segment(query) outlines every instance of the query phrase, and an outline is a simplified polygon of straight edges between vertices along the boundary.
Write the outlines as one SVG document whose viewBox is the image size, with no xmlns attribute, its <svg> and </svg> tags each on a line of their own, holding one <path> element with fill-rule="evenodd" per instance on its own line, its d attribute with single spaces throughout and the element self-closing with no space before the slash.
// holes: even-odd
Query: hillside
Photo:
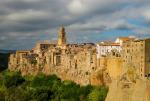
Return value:
<svg viewBox="0 0 150 101">
<path fill-rule="evenodd" d="M 8 69 L 8 61 L 10 53 L 0 53 L 0 72 L 6 69 L 7 67 Z"/>
<path fill-rule="evenodd" d="M 0 72 L 8 68 L 9 55 L 12 53 L 15 53 L 15 50 L 6 50 L 0 49 Z"/>
<path fill-rule="evenodd" d="M 18 72 L 10 72 L 6 70 L 1 73 L 0 74 L 0 101 L 104 101 L 107 93 L 108 92 L 108 88 L 105 86 L 96 87 L 94 86 L 89 85 L 85 86 L 81 86 L 71 81 L 63 81 L 55 75 L 48 75 L 40 74 L 36 76 L 24 76 L 24 77 Z"/>
</svg>

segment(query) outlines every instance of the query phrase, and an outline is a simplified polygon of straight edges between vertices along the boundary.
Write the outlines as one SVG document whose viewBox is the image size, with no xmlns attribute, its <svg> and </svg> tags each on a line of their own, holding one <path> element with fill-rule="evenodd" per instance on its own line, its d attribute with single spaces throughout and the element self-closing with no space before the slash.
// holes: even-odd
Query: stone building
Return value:
<svg viewBox="0 0 150 101">
<path fill-rule="evenodd" d="M 112 51 L 108 53 L 107 56 L 102 57 L 99 59 L 100 63 L 99 67 L 103 69 L 106 69 L 107 72 L 111 78 L 111 79 L 115 79 L 119 78 L 122 73 L 123 60 L 121 56 L 120 52 L 118 52 L 118 51 L 114 49 L 115 50 L 110 50 Z"/>
<path fill-rule="evenodd" d="M 119 52 L 121 52 L 122 48 L 122 45 L 127 42 L 130 41 L 135 40 L 135 38 L 127 37 L 120 37 L 116 39 L 115 42 L 110 41 L 106 41 L 102 42 L 96 44 L 97 48 L 97 58 L 100 58 L 107 55 L 107 53 L 112 52 L 110 51 L 115 49 Z"/>
<path fill-rule="evenodd" d="M 111 81 L 117 79 L 121 77 L 119 76 L 121 76 L 123 72 L 122 73 L 123 60 L 121 56 L 120 52 L 118 52 L 118 51 L 114 49 L 115 50 L 110 50 L 112 51 L 107 54 L 107 55 L 97 59 L 97 67 L 98 67 L 97 71 L 103 71 L 103 76 L 104 74 L 103 80 L 104 78 L 104 83 L 107 84 L 111 83 Z"/>
<path fill-rule="evenodd" d="M 142 40 L 138 39 L 140 40 L 129 41 L 123 44 L 123 56 L 124 62 L 124 66 L 127 70 L 127 67 L 130 68 L 132 67 L 136 69 L 137 74 L 142 77 L 144 77 L 150 75 L 150 39 L 144 39 Z"/>
<path fill-rule="evenodd" d="M 135 40 L 137 38 L 131 37 L 118 37 L 115 41 L 115 43 L 119 43 L 122 47 L 123 43 L 124 43 L 128 41 Z"/>
<path fill-rule="evenodd" d="M 139 75 L 144 76 L 148 76 L 150 73 L 150 52 L 149 54 L 150 48 L 150 39 L 140 40 L 127 39 L 126 37 L 126 40 L 117 39 L 119 40 L 115 42 L 106 42 L 100 43 L 96 45 L 94 43 L 90 43 L 72 44 L 67 43 L 65 28 L 61 27 L 58 33 L 58 40 L 55 42 L 48 41 L 38 42 L 32 50 L 24 51 L 18 51 L 14 54 L 10 54 L 9 66 L 9 70 L 14 71 L 21 71 L 22 75 L 27 75 L 29 74 L 36 75 L 42 72 L 48 75 L 51 74 L 55 74 L 61 78 L 63 80 L 71 80 L 79 84 L 84 85 L 91 84 L 95 85 L 99 85 L 106 84 L 111 82 L 111 80 L 119 78 L 125 71 L 123 67 L 127 68 L 127 67 L 131 66 L 137 68 Z"/>
<path fill-rule="evenodd" d="M 61 27 L 58 33 L 58 41 L 56 42 L 42 41 L 44 42 L 38 42 L 34 48 L 32 50 L 28 51 L 17 51 L 16 54 L 11 54 L 9 64 L 9 69 L 11 70 L 15 70 L 22 71 L 20 72 L 24 75 L 31 74 L 35 75 L 41 72 L 45 73 L 46 74 L 55 74 L 61 78 L 65 80 L 66 79 L 72 80 L 80 84 L 89 84 L 90 82 L 89 78 L 90 78 L 91 73 L 97 69 L 96 49 L 96 48 L 95 44 L 91 43 L 71 44 L 66 43 L 66 35 L 65 28 L 63 27 Z"/>
<path fill-rule="evenodd" d="M 66 38 L 66 34 L 65 29 L 66 28 L 62 27 L 59 29 L 58 36 L 58 44 L 59 46 L 66 45 L 66 40 L 67 42 Z"/>
<path fill-rule="evenodd" d="M 101 43 L 97 43 L 97 58 L 100 58 L 107 55 L 107 53 L 111 52 L 111 50 L 115 49 L 119 51 L 120 52 L 122 48 L 120 44 L 119 43 L 111 42 L 99 42 Z"/>
</svg>

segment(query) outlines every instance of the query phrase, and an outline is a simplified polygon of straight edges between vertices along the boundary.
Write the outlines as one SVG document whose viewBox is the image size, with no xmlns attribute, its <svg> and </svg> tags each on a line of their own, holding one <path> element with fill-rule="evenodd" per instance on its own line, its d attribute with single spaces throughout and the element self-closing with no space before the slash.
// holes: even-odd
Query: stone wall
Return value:
<svg viewBox="0 0 150 101">
<path fill-rule="evenodd" d="M 105 69 L 109 75 L 112 79 L 117 79 L 122 73 L 123 60 L 119 52 L 115 50 L 113 50 L 108 54 L 107 55 L 107 56 L 99 58 L 98 62 L 99 60 L 99 65 L 100 69 Z"/>
<path fill-rule="evenodd" d="M 132 81 L 131 81 L 125 77 L 121 78 L 123 79 L 120 79 L 112 81 L 112 82 L 109 86 L 109 91 L 106 98 L 106 101 L 150 101 L 150 87 L 149 89 L 150 85 L 150 80 L 148 79 L 140 79 L 136 78 L 133 83 Z"/>
<path fill-rule="evenodd" d="M 71 44 L 66 46 L 66 48 L 57 47 L 57 46 L 50 47 L 46 50 L 43 50 L 39 48 L 36 48 L 36 51 L 21 52 L 21 51 L 16 52 L 16 54 L 12 54 L 10 57 L 9 68 L 11 70 L 16 70 L 21 71 L 22 75 L 26 75 L 30 74 L 35 75 L 41 72 L 45 73 L 46 74 L 55 74 L 64 80 L 70 80 L 74 81 L 79 84 L 84 85 L 91 84 L 96 85 L 100 85 L 108 83 L 110 83 L 111 79 L 116 79 L 121 73 L 122 61 L 120 55 L 116 51 L 114 55 L 112 51 L 105 57 L 103 57 L 99 59 L 97 59 L 96 52 L 96 47 L 93 45 L 71 45 Z M 39 43 L 36 47 L 40 46 Z M 36 53 L 38 50 L 38 54 Z M 53 45 L 48 45 L 51 46 Z"/>
<path fill-rule="evenodd" d="M 126 68 L 129 67 L 130 69 L 131 64 L 135 69 L 136 67 L 136 71 L 139 76 L 144 77 L 150 74 L 150 51 L 149 53 L 150 49 L 150 39 L 146 39 L 144 40 L 140 40 L 130 41 L 123 44 L 123 51 L 122 53 L 124 61 L 124 68 L 128 69 Z"/>
<path fill-rule="evenodd" d="M 86 85 L 86 84 L 90 84 L 90 77 L 91 73 L 97 69 L 96 49 L 94 45 L 86 44 L 82 45 L 74 45 L 70 44 L 62 47 L 54 45 L 50 45 L 42 43 L 43 44 L 37 44 L 33 50 L 25 52 L 26 51 L 17 51 L 16 54 L 12 54 L 10 57 L 9 65 L 9 69 L 13 71 L 21 71 L 22 75 L 26 75 L 30 74 L 35 75 L 41 72 L 45 73 L 46 74 L 55 74 L 64 80 L 72 80 L 79 84 Z M 43 49 L 44 46 L 47 49 Z"/>
</svg>

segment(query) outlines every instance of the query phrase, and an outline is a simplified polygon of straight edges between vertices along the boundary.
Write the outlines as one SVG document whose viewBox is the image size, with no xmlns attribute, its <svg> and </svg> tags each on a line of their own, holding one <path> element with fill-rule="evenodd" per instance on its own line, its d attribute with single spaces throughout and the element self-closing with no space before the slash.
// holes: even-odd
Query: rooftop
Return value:
<svg viewBox="0 0 150 101">
<path fill-rule="evenodd" d="M 97 43 L 101 46 L 120 46 L 120 44 L 118 43 L 113 42 L 109 41 L 105 41 L 107 42 L 103 42 Z"/>
<path fill-rule="evenodd" d="M 128 37 L 119 37 L 117 38 L 123 41 L 135 40 L 134 39 L 136 38 Z"/>
</svg>

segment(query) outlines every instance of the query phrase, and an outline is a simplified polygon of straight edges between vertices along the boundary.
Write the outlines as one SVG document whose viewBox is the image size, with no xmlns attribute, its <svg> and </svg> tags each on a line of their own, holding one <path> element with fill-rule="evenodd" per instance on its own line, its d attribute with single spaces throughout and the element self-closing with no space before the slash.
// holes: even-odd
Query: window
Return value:
<svg viewBox="0 0 150 101">
<path fill-rule="evenodd" d="M 49 57 L 49 61 L 51 64 L 51 54 Z"/>
<path fill-rule="evenodd" d="M 113 52 L 113 56 L 115 56 L 115 52 Z"/>
<path fill-rule="evenodd" d="M 89 75 L 89 72 L 84 73 L 87 75 Z"/>
<path fill-rule="evenodd" d="M 127 53 L 131 52 L 129 51 L 131 50 L 127 49 Z"/>
<path fill-rule="evenodd" d="M 75 69 L 77 69 L 77 62 L 75 62 Z"/>
<path fill-rule="evenodd" d="M 117 55 L 116 53 L 116 57 L 119 57 L 118 53 Z"/>
<path fill-rule="evenodd" d="M 61 63 L 61 56 L 56 56 L 56 64 L 58 67 Z"/>
<path fill-rule="evenodd" d="M 70 63 L 70 67 L 72 67 L 71 60 L 68 62 Z M 76 68 L 75 67 L 75 69 L 76 69 Z"/>
</svg>

